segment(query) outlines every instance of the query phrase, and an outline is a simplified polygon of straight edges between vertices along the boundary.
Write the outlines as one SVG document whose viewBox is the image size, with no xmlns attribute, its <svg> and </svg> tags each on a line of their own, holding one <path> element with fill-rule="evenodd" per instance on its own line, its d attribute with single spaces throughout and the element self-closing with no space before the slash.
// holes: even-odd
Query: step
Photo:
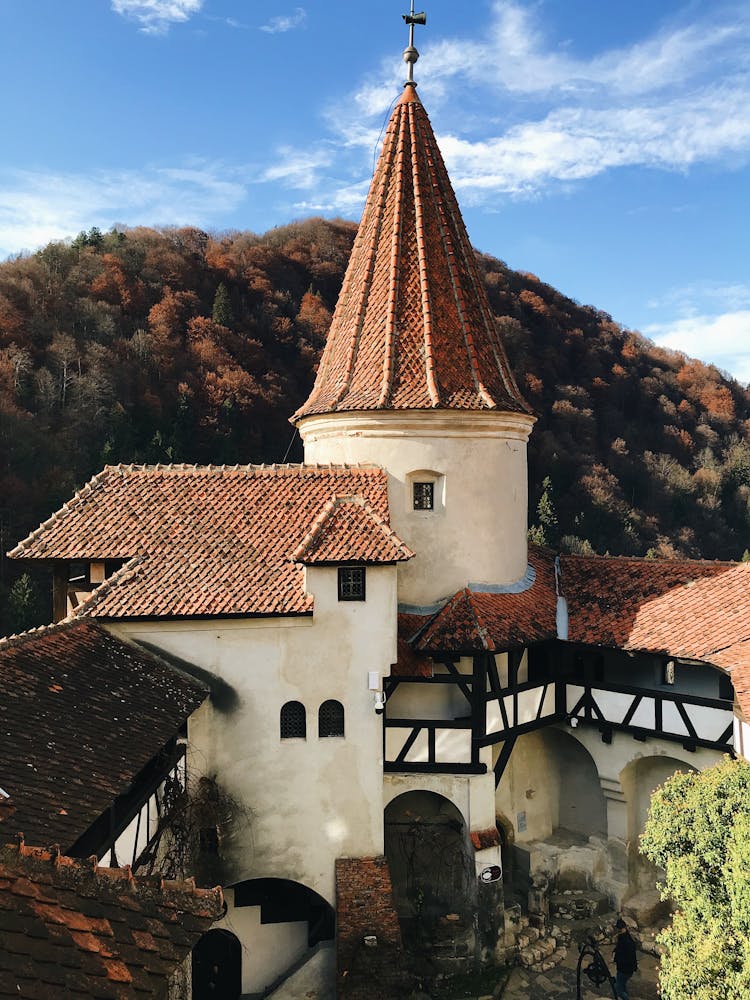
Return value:
<svg viewBox="0 0 750 1000">
<path fill-rule="evenodd" d="M 523 950 L 541 937 L 541 933 L 539 929 L 527 926 L 518 937 L 517 942 L 519 949 Z"/>
<path fill-rule="evenodd" d="M 549 958 L 558 948 L 558 943 L 553 937 L 545 937 L 519 951 L 519 961 L 522 966 L 529 968 L 538 964 Z"/>
<path fill-rule="evenodd" d="M 540 973 L 547 972 L 554 968 L 563 962 L 567 956 L 569 950 L 565 947 L 559 947 L 551 955 L 536 965 L 529 967 L 531 972 Z"/>
</svg>

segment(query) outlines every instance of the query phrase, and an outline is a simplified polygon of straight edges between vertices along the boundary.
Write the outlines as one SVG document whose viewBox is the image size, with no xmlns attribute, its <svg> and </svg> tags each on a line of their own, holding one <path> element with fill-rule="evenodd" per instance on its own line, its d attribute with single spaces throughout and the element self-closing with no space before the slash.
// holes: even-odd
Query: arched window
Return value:
<svg viewBox="0 0 750 1000">
<path fill-rule="evenodd" d="M 297 701 L 292 701 L 283 705 L 280 715 L 280 739 L 299 738 L 306 738 L 306 713 L 304 705 Z"/>
<path fill-rule="evenodd" d="M 333 700 L 327 700 L 320 706 L 319 713 L 319 737 L 344 737 L 344 710 L 343 706 L 339 701 Z"/>
</svg>

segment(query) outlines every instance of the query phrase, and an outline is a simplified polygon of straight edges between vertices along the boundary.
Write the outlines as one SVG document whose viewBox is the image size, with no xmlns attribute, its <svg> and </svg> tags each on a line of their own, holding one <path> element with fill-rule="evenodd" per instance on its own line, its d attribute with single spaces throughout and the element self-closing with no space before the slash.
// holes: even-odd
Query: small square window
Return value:
<svg viewBox="0 0 750 1000">
<path fill-rule="evenodd" d="M 413 506 L 414 510 L 434 510 L 434 482 L 415 482 L 413 485 Z"/>
<path fill-rule="evenodd" d="M 365 601 L 365 567 L 357 566 L 359 567 L 340 567 L 338 570 L 338 597 L 339 601 Z"/>
</svg>

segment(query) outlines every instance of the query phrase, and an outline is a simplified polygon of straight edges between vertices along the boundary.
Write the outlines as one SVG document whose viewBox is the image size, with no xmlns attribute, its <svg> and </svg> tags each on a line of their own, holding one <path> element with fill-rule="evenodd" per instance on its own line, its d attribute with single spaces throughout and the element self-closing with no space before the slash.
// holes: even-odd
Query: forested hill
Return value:
<svg viewBox="0 0 750 1000">
<path fill-rule="evenodd" d="M 3 554 L 104 464 L 122 462 L 276 462 L 301 460 L 301 448 L 287 419 L 308 394 L 357 227 L 351 223 L 314 219 L 256 235 L 242 232 L 215 238 L 195 229 L 88 232 L 69 244 L 53 243 L 37 253 L 0 264 L 0 540 Z M 530 442 L 530 518 L 535 536 L 555 545 L 602 552 L 740 558 L 750 542 L 750 393 L 717 369 L 661 349 L 622 328 L 603 312 L 580 306 L 531 275 L 514 272 L 492 257 L 480 256 L 488 290 L 519 384 L 540 417 Z M 30 612 L 34 600 L 25 583 L 6 599 L 22 568 L 3 559 L 0 569 L 0 633 L 49 615 L 45 606 Z"/>
</svg>

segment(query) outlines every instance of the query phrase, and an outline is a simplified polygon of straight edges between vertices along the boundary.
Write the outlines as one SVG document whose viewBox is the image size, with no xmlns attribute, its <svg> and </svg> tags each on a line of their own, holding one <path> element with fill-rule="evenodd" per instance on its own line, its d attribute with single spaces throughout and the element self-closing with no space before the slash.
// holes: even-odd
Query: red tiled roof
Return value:
<svg viewBox="0 0 750 1000">
<path fill-rule="evenodd" d="M 293 419 L 336 411 L 446 409 L 530 412 L 516 386 L 500 339 L 454 193 L 425 110 L 412 87 L 407 87 L 391 117 L 312 393 Z"/>
<path fill-rule="evenodd" d="M 418 654 L 413 648 L 411 644 L 421 629 L 430 622 L 432 616 L 399 612 L 397 620 L 397 662 L 391 666 L 391 676 L 420 676 L 431 677 L 433 672 L 432 661 L 426 656 Z"/>
<path fill-rule="evenodd" d="M 107 869 L 21 844 L 0 848 L 0 997 L 54 1000 L 64 996 L 94 997 L 121 1000 L 145 996 L 166 998 L 170 978 L 209 926 L 222 915 L 223 901 L 221 889 L 196 889 L 193 882 L 166 882 L 157 878 L 134 878 L 128 869 Z"/>
<path fill-rule="evenodd" d="M 561 560 L 561 587 L 568 603 L 570 641 L 655 652 L 679 657 L 713 662 L 729 648 L 750 638 L 750 564 L 691 561 L 663 561 L 627 558 L 563 556 Z"/>
<path fill-rule="evenodd" d="M 361 496 L 332 497 L 313 523 L 310 530 L 291 557 L 296 561 L 305 564 L 318 564 L 346 562 L 378 563 L 393 563 L 410 559 L 415 555 L 398 537 L 390 527 Z"/>
<path fill-rule="evenodd" d="M 531 546 L 528 558 L 536 576 L 531 586 L 517 593 L 509 592 L 496 593 L 465 589 L 456 594 L 434 617 L 414 643 L 417 650 L 422 653 L 453 652 L 472 652 L 509 649 L 513 647 L 556 638 L 556 597 L 554 581 L 554 558 L 551 553 Z"/>
<path fill-rule="evenodd" d="M 0 782 L 16 808 L 12 826 L 37 843 L 59 843 L 68 851 L 117 796 L 126 791 L 136 776 L 179 731 L 186 718 L 205 700 L 209 692 L 202 684 L 183 675 L 152 654 L 116 638 L 91 621 L 81 620 L 41 629 L 0 642 Z"/>
<path fill-rule="evenodd" d="M 264 466 L 231 467 L 161 466 L 120 466 L 107 468 L 9 554 L 14 557 L 46 559 L 127 559 L 131 560 L 80 606 L 77 613 L 104 618 L 300 614 L 312 612 L 312 597 L 304 592 L 303 569 L 291 559 L 327 502 L 337 495 L 361 495 L 384 525 L 388 523 L 387 481 L 384 471 L 372 467 Z M 357 552 L 371 545 L 375 530 L 369 522 L 361 539 L 350 533 L 349 541 Z"/>
</svg>

